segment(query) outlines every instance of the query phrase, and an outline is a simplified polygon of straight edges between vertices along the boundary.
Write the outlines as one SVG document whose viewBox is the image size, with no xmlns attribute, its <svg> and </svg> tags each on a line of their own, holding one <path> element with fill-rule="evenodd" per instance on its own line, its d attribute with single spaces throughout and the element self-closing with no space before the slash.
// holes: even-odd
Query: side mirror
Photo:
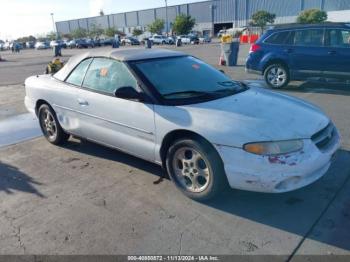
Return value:
<svg viewBox="0 0 350 262">
<path fill-rule="evenodd" d="M 136 91 L 133 87 L 129 86 L 124 86 L 126 87 L 121 87 L 116 90 L 115 93 L 114 93 L 117 98 L 119 98 L 131 100 L 135 100 L 142 101 L 143 99 L 143 98 L 142 94 Z"/>
</svg>

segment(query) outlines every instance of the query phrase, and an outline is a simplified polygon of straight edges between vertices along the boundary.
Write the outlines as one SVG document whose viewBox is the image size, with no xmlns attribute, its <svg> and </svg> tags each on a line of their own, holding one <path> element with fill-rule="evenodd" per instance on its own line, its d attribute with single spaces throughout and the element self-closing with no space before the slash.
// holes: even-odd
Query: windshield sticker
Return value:
<svg viewBox="0 0 350 262">
<path fill-rule="evenodd" d="M 193 64 L 192 67 L 197 70 L 200 69 L 200 65 L 196 64 Z"/>
<path fill-rule="evenodd" d="M 106 77 L 108 74 L 108 68 L 101 68 L 100 71 L 100 76 L 102 77 Z"/>
</svg>

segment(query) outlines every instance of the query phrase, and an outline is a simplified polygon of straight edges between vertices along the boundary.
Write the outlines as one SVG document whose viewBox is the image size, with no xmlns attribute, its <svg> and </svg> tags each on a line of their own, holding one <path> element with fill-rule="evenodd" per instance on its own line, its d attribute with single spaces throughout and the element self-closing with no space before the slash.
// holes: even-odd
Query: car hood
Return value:
<svg viewBox="0 0 350 262">
<path fill-rule="evenodd" d="M 328 124 L 330 120 L 319 108 L 302 100 L 278 93 L 260 88 L 252 87 L 246 91 L 227 97 L 203 103 L 176 107 L 176 112 L 168 113 L 163 109 L 158 111 L 158 113 L 172 122 L 181 123 L 179 119 L 183 119 L 181 125 L 187 129 L 195 131 L 205 137 L 211 142 L 215 144 L 240 147 L 249 142 L 268 141 L 275 141 L 295 139 L 305 139 L 309 138 Z"/>
</svg>

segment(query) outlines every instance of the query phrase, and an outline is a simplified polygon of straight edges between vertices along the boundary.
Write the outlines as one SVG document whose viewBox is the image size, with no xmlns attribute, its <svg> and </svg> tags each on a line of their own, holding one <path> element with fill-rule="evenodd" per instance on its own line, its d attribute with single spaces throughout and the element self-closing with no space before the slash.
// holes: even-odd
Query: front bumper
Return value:
<svg viewBox="0 0 350 262">
<path fill-rule="evenodd" d="M 26 108 L 30 113 L 34 114 L 36 113 L 35 110 L 35 103 L 30 97 L 26 96 L 25 95 L 24 103 Z"/>
<path fill-rule="evenodd" d="M 337 130 L 326 152 L 321 152 L 310 139 L 304 140 L 304 147 L 302 151 L 279 156 L 262 156 L 249 153 L 239 148 L 234 148 L 225 146 L 215 145 L 222 158 L 224 164 L 225 170 L 229 184 L 233 188 L 251 191 L 271 193 L 279 193 L 286 192 L 298 189 L 308 185 L 314 182 L 323 176 L 328 170 L 331 164 L 333 158 L 340 145 L 340 138 Z"/>
</svg>

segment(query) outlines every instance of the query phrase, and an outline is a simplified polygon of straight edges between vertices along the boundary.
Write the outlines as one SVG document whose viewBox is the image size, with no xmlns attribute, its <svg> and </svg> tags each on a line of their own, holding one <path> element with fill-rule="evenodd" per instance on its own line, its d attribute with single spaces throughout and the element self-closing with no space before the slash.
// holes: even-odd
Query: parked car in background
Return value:
<svg viewBox="0 0 350 262">
<path fill-rule="evenodd" d="M 50 47 L 53 48 L 54 46 L 58 46 L 58 45 L 62 47 L 60 48 L 67 48 L 67 43 L 65 41 L 61 40 L 52 40 L 50 43 Z"/>
<path fill-rule="evenodd" d="M 18 50 L 22 50 L 23 48 L 23 47 L 22 43 L 15 41 L 11 43 L 10 44 L 10 49 L 14 48 Z"/>
<path fill-rule="evenodd" d="M 176 38 L 181 39 L 182 44 L 190 44 L 191 40 L 189 36 L 185 35 L 181 35 Z"/>
<path fill-rule="evenodd" d="M 199 37 L 199 43 L 203 44 L 204 43 L 210 43 L 211 42 L 211 38 L 208 36 L 202 36 L 204 37 Z"/>
<path fill-rule="evenodd" d="M 4 50 L 10 50 L 11 49 L 10 45 L 11 47 L 12 42 L 8 41 L 6 41 L 4 45 Z"/>
<path fill-rule="evenodd" d="M 137 39 L 133 37 L 125 37 L 121 39 L 121 45 L 140 45 L 140 41 Z"/>
<path fill-rule="evenodd" d="M 112 46 L 114 41 L 116 40 L 113 38 L 107 38 L 105 39 L 101 39 L 101 45 L 106 46 L 110 46 L 108 45 Z"/>
<path fill-rule="evenodd" d="M 67 47 L 71 48 L 71 49 L 76 47 L 76 41 L 74 38 L 72 41 L 71 39 L 68 43 Z"/>
<path fill-rule="evenodd" d="M 49 44 L 52 49 L 54 46 L 58 46 L 59 45 L 59 41 L 55 40 L 50 41 L 50 44 Z"/>
<path fill-rule="evenodd" d="M 199 38 L 195 35 L 181 35 L 177 37 L 180 38 L 182 43 L 185 44 L 199 44 Z"/>
<path fill-rule="evenodd" d="M 178 189 L 191 198 L 197 200 L 207 200 L 216 196 L 229 185 L 233 188 L 270 193 L 281 193 L 297 189 L 310 184 L 321 178 L 330 167 L 333 157 L 340 145 L 339 133 L 332 121 L 318 108 L 299 99 L 235 81 L 215 68 L 198 59 L 181 52 L 156 49 L 120 49 L 84 53 L 71 58 L 65 66 L 52 77 L 51 75 L 32 76 L 25 81 L 25 104 L 28 110 L 37 115 L 39 124 L 46 139 L 53 144 L 60 144 L 66 142 L 71 134 L 83 138 L 114 148 L 163 166 Z"/>
<path fill-rule="evenodd" d="M 50 48 L 50 47 L 49 43 L 41 41 L 37 41 L 39 42 L 36 42 L 35 47 L 35 49 L 39 50 L 46 49 Z"/>
<path fill-rule="evenodd" d="M 220 38 L 226 33 L 226 29 L 224 29 L 220 30 L 217 34 L 217 37 Z"/>
<path fill-rule="evenodd" d="M 35 48 L 35 42 L 33 41 L 30 41 L 26 42 L 26 48 L 33 49 L 31 48 Z"/>
<path fill-rule="evenodd" d="M 167 44 L 172 45 L 174 45 L 176 42 L 176 37 L 174 36 L 171 36 L 167 37 Z"/>
<path fill-rule="evenodd" d="M 287 85 L 292 80 L 305 80 L 316 77 L 327 78 L 335 78 L 343 80 L 350 80 L 350 24 L 344 23 L 323 23 L 321 24 L 293 24 L 276 26 L 267 31 L 256 43 L 251 46 L 250 53 L 246 62 L 246 68 L 248 72 L 262 74 L 268 86 L 272 88 L 281 88 Z"/>
<path fill-rule="evenodd" d="M 77 39 L 76 42 L 76 47 L 79 48 L 87 48 L 91 47 L 92 48 L 94 47 L 94 43 L 93 40 L 89 39 Z"/>
<path fill-rule="evenodd" d="M 63 48 L 67 48 L 69 45 L 70 40 L 66 39 L 65 38 L 62 42 L 62 46 Z"/>
<path fill-rule="evenodd" d="M 94 48 L 95 46 L 95 41 L 92 39 L 89 38 L 85 39 L 86 42 L 89 47 Z"/>
<path fill-rule="evenodd" d="M 199 38 L 198 37 L 194 35 L 190 35 L 189 37 L 190 41 L 190 44 L 199 44 Z"/>
<path fill-rule="evenodd" d="M 169 44 L 169 40 L 166 36 L 160 35 L 154 35 L 150 38 L 149 38 L 153 45 L 154 44 L 159 45 L 163 44 L 161 45 Z"/>
<path fill-rule="evenodd" d="M 101 45 L 101 41 L 98 37 L 97 39 L 93 39 L 94 43 L 94 46 L 100 47 L 102 44 Z"/>
</svg>

